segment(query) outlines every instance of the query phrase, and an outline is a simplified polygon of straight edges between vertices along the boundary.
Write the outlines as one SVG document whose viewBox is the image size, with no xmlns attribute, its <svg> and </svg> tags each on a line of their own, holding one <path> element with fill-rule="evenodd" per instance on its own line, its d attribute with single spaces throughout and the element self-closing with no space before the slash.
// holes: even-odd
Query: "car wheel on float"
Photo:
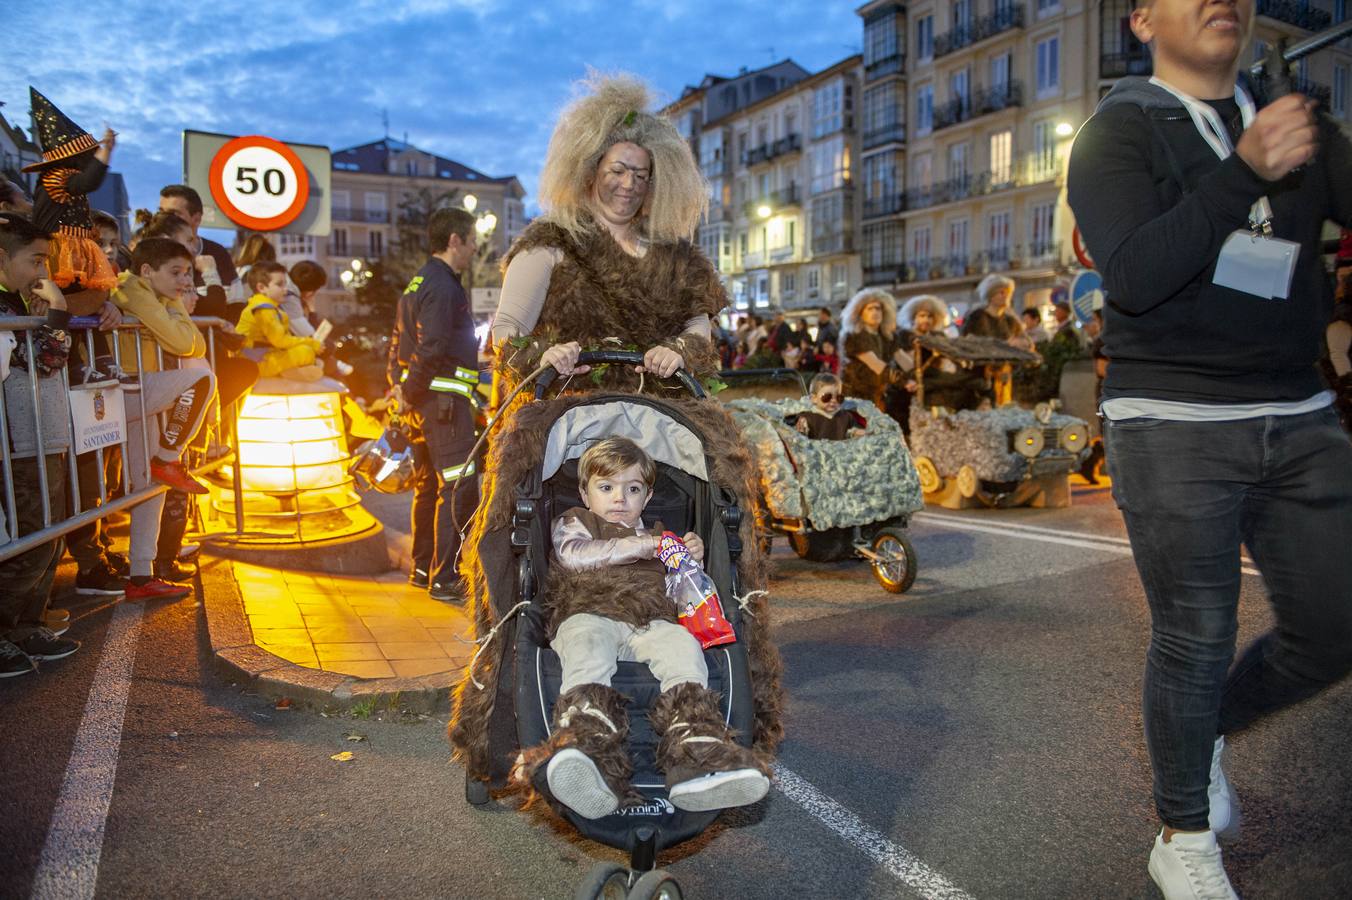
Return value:
<svg viewBox="0 0 1352 900">
<path fill-rule="evenodd" d="M 875 577 L 884 589 L 892 593 L 903 593 L 913 585 L 918 569 L 918 564 L 912 544 L 900 529 L 888 527 L 878 530 L 871 542 L 871 548 L 876 557 L 870 562 Z"/>
<path fill-rule="evenodd" d="M 917 471 L 922 492 L 927 493 L 932 493 L 940 489 L 942 482 L 937 469 L 930 458 L 922 456 L 916 456 L 913 461 Z"/>
</svg>

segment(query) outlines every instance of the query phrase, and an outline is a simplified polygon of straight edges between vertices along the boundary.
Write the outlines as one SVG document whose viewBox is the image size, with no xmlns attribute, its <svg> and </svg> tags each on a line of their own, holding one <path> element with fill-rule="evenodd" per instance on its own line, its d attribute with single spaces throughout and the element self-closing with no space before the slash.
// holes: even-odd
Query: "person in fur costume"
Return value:
<svg viewBox="0 0 1352 900">
<path fill-rule="evenodd" d="M 117 286 L 117 276 L 100 247 L 87 195 L 98 188 L 106 175 L 116 136 L 109 128 L 99 142 L 78 126 L 37 90 L 30 87 L 31 107 L 35 133 L 43 152 L 42 161 L 23 168 L 25 172 L 41 171 L 35 190 L 32 220 L 42 230 L 52 234 L 49 250 L 50 278 L 68 294 L 84 291 L 107 292 Z M 108 299 L 105 292 L 100 301 Z"/>
<path fill-rule="evenodd" d="M 677 620 L 676 607 L 666 590 L 666 566 L 657 559 L 661 544 L 661 523 L 645 528 L 640 515 L 653 494 L 657 464 L 628 438 L 612 437 L 593 444 L 580 457 L 578 475 L 584 508 L 572 507 L 556 518 L 551 529 L 555 566 L 568 571 L 599 571 L 614 580 L 612 610 L 573 613 L 568 607 L 551 610 L 551 644 L 562 664 L 562 679 L 550 740 L 523 753 L 520 777 L 528 782 L 543 764 L 553 798 L 589 819 L 612 814 L 631 791 L 624 701 L 610 685 L 619 659 L 645 663 L 661 683 L 662 693 L 651 713 L 654 731 L 661 736 L 657 760 L 666 777 L 669 801 L 678 808 L 695 811 L 723 809 L 758 802 L 769 790 L 767 771 L 750 751 L 736 743 L 723 721 L 716 694 L 708 689 L 708 672 L 700 642 Z M 704 546 L 693 531 L 682 538 L 695 561 L 703 561 Z"/>
<path fill-rule="evenodd" d="M 711 337 L 711 320 L 728 302 L 716 270 L 690 239 L 707 205 L 707 187 L 686 143 L 669 121 L 651 113 L 648 88 L 632 76 L 591 79 L 587 92 L 563 112 L 551 140 L 539 187 L 545 213 L 535 219 L 509 250 L 493 336 L 497 359 L 494 383 L 499 402 L 531 373 L 551 364 L 564 376 L 562 393 L 554 399 L 527 404 L 525 397 L 499 414 L 481 478 L 481 505 L 471 525 L 460 563 L 477 635 L 489 636 L 501 615 L 515 605 L 515 560 L 506 541 L 514 505 L 514 488 L 543 457 L 549 426 L 586 393 L 600 390 L 661 396 L 699 427 L 712 468 L 711 479 L 734 493 L 747 508 L 739 529 L 743 552 L 738 562 L 755 709 L 752 747 L 761 761 L 770 757 L 782 734 L 781 662 L 768 634 L 767 565 L 758 548 L 753 511 L 759 478 L 753 458 L 727 411 L 716 400 L 691 398 L 664 378 L 682 368 L 701 381 L 713 380 L 720 364 Z M 488 731 L 498 693 L 492 688 L 505 647 L 483 648 L 456 689 L 449 738 L 468 775 L 503 787 L 516 755 L 490 757 Z M 578 367 L 581 350 L 630 349 L 645 354 L 641 366 Z M 572 574 L 553 566 L 544 586 L 546 597 L 563 595 Z"/>
</svg>

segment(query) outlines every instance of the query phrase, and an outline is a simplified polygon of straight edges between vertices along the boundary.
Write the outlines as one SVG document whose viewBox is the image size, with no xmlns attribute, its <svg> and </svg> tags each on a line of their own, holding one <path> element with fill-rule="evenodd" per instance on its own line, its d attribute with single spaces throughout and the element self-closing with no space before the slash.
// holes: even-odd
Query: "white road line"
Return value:
<svg viewBox="0 0 1352 900">
<path fill-rule="evenodd" d="M 918 513 L 912 518 L 922 523 L 951 528 L 958 530 L 971 531 L 1090 549 L 1117 555 L 1131 556 L 1132 552 L 1127 539 L 1115 538 L 1102 538 L 1077 532 L 1006 523 L 996 525 L 986 521 L 963 517 L 925 513 Z M 1241 565 L 1241 574 L 1259 577 L 1260 571 L 1250 565 Z M 1252 563 L 1247 557 L 1241 557 L 1241 563 Z"/>
<path fill-rule="evenodd" d="M 840 837 L 889 871 L 893 876 L 925 897 L 946 900 L 972 900 L 971 896 L 957 887 L 910 852 L 887 839 L 884 835 L 868 826 L 846 808 L 788 769 L 776 764 L 773 768 L 776 787 L 787 797 L 796 803 Z"/>
<path fill-rule="evenodd" d="M 142 604 L 122 602 L 115 608 L 75 741 L 34 880 L 31 896 L 37 900 L 81 900 L 94 897 L 106 822 L 116 775 L 122 730 L 142 618 Z"/>
</svg>

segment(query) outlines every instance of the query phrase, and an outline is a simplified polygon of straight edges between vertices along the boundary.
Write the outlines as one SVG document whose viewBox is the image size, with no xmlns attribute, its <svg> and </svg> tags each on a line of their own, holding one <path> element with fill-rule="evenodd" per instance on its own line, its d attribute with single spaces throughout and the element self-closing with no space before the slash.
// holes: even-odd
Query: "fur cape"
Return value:
<svg viewBox="0 0 1352 900">
<path fill-rule="evenodd" d="M 537 367 L 540 354 L 555 341 L 578 339 L 584 347 L 665 344 L 683 353 L 687 370 L 701 377 L 716 372 L 717 358 L 710 341 L 694 338 L 672 339 L 694 315 L 715 313 L 727 303 L 713 267 L 690 244 L 653 245 L 644 259 L 632 259 L 601 229 L 581 247 L 556 226 L 543 223 L 529 227 L 513 247 L 512 254 L 533 246 L 560 247 L 565 259 L 555 267 L 539 325 L 527 339 L 502 348 L 496 375 L 509 389 Z M 767 594 L 768 566 L 755 533 L 758 476 L 753 457 L 726 409 L 715 400 L 690 398 L 676 385 L 650 378 L 641 381 L 629 366 L 572 379 L 569 390 L 604 390 L 658 395 L 677 406 L 706 436 L 705 452 L 713 462 L 712 479 L 736 494 L 744 510 L 740 531 L 742 552 L 737 568 L 747 611 L 744 631 L 751 671 L 755 710 L 753 738 L 756 751 L 770 756 L 782 735 L 781 660 L 771 640 Z M 504 585 L 514 585 L 516 561 L 507 540 L 514 503 L 513 489 L 542 459 L 550 425 L 579 399 L 566 394 L 555 399 L 519 405 L 501 418 L 490 443 L 480 485 L 481 502 L 467 538 L 461 566 L 476 637 L 484 637 L 518 598 L 504 595 Z M 496 697 L 497 660 L 512 648 L 490 645 L 483 649 L 455 689 L 449 735 L 456 756 L 473 778 L 488 779 L 490 772 L 488 725 Z M 554 566 L 544 587 L 547 597 L 559 570 Z"/>
</svg>

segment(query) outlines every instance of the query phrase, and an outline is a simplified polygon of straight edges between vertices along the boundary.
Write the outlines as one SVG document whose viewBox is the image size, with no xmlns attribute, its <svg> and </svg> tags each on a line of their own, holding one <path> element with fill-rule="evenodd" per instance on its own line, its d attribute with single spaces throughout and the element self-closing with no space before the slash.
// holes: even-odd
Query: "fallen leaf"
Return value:
<svg viewBox="0 0 1352 900">
<path fill-rule="evenodd" d="M 342 762 L 350 761 L 354 755 L 351 751 L 343 751 L 329 757 L 332 760 Z"/>
<path fill-rule="evenodd" d="M 353 742 L 362 742 L 366 740 L 366 736 L 358 733 L 346 733 L 344 736 L 346 741 Z"/>
<path fill-rule="evenodd" d="M 283 697 L 277 700 L 274 708 L 280 710 L 290 709 L 292 706 L 292 699 Z"/>
</svg>

